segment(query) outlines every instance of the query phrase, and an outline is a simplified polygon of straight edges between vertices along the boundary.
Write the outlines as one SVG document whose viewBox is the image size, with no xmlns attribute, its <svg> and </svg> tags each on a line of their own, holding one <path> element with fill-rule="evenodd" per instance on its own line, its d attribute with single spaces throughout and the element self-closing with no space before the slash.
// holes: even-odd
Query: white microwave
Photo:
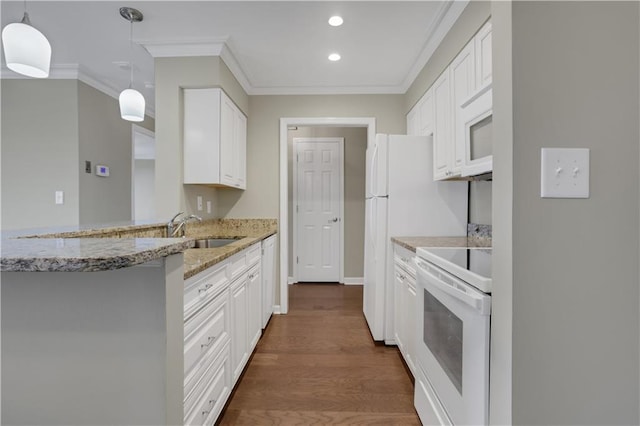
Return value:
<svg viewBox="0 0 640 426">
<path fill-rule="evenodd" d="M 465 153 L 461 171 L 461 176 L 474 176 L 491 173 L 493 168 L 493 146 L 492 111 L 492 87 L 491 83 L 483 87 L 462 103 L 461 120 L 464 125 Z"/>
</svg>

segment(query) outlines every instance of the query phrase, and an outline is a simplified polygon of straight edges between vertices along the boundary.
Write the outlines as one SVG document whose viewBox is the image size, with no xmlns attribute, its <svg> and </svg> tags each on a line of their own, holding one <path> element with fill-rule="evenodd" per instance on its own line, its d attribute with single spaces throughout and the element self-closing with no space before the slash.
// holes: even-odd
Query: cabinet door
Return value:
<svg viewBox="0 0 640 426">
<path fill-rule="evenodd" d="M 449 68 L 448 67 L 436 81 L 433 86 L 433 93 L 435 109 L 434 132 L 434 179 L 439 180 L 449 178 L 452 173 L 451 171 L 452 155 L 450 129 L 451 114 L 450 89 Z"/>
<path fill-rule="evenodd" d="M 237 161 L 237 153 L 235 152 L 237 148 L 235 141 L 236 125 L 236 108 L 232 101 L 227 96 L 223 94 L 221 103 L 220 162 L 220 180 L 223 185 L 235 186 L 236 180 L 235 172 Z"/>
<path fill-rule="evenodd" d="M 415 361 L 416 363 L 415 351 L 417 346 L 415 335 L 417 328 L 417 323 L 418 318 L 417 311 L 417 301 L 416 282 L 415 278 L 408 275 L 407 278 L 404 302 L 405 314 L 404 322 L 405 332 L 404 334 L 405 338 L 404 346 L 405 350 L 405 359 L 409 368 L 415 376 Z"/>
<path fill-rule="evenodd" d="M 434 132 L 434 114 L 435 114 L 433 93 L 430 88 L 425 94 L 421 100 L 419 104 L 419 122 L 420 126 L 419 135 L 422 136 L 428 136 Z"/>
<path fill-rule="evenodd" d="M 233 385 L 237 381 L 248 359 L 249 354 L 248 349 L 248 312 L 247 275 L 243 274 L 231 287 L 230 308 L 230 312 L 232 321 L 231 326 L 231 361 L 233 376 Z"/>
<path fill-rule="evenodd" d="M 262 329 L 261 324 L 261 307 L 262 301 L 261 282 L 261 268 L 257 266 L 249 272 L 247 284 L 248 298 L 248 343 L 249 353 L 253 351 L 260 338 Z"/>
<path fill-rule="evenodd" d="M 184 89 L 184 118 L 183 139 L 184 143 L 183 150 L 183 183 L 190 184 L 206 183 L 213 184 L 220 183 L 220 123 L 221 93 L 220 89 Z"/>
<path fill-rule="evenodd" d="M 405 349 L 404 340 L 405 333 L 404 320 L 404 292 L 405 284 L 402 273 L 402 271 L 396 264 L 394 274 L 394 332 L 396 344 L 401 352 L 404 353 Z"/>
<path fill-rule="evenodd" d="M 492 82 L 492 26 L 490 20 L 481 28 L 474 38 L 476 55 L 476 85 L 478 89 Z"/>
<path fill-rule="evenodd" d="M 418 108 L 417 104 L 407 115 L 407 135 L 415 136 L 419 136 Z"/>
<path fill-rule="evenodd" d="M 247 120 L 243 113 L 238 108 L 236 111 L 235 124 L 236 128 L 235 135 L 235 143 L 236 147 L 235 151 L 236 187 L 242 189 L 246 189 L 246 162 L 247 124 Z"/>
<path fill-rule="evenodd" d="M 276 237 L 275 235 L 263 241 L 262 274 L 262 291 L 263 295 L 262 318 L 262 328 L 265 328 L 273 312 L 274 294 L 276 277 L 275 272 L 275 241 Z"/>
<path fill-rule="evenodd" d="M 476 84 L 475 73 L 475 51 L 474 40 L 471 40 L 453 61 L 450 67 L 451 83 L 452 114 L 453 120 L 452 133 L 454 142 L 453 147 L 453 163 L 452 170 L 454 174 L 460 175 L 465 155 L 465 134 L 464 123 L 462 119 L 462 109 L 461 104 L 474 92 Z"/>
</svg>

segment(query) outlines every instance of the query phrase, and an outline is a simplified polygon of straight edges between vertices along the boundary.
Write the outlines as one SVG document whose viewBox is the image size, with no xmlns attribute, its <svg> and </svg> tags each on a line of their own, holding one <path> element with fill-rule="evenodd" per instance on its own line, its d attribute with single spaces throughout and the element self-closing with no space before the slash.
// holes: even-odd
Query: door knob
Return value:
<svg viewBox="0 0 640 426">
<path fill-rule="evenodd" d="M 338 222 L 339 219 L 336 217 L 332 218 L 334 219 L 330 219 L 329 218 L 328 223 L 333 223 L 331 222 L 335 223 Z"/>
</svg>

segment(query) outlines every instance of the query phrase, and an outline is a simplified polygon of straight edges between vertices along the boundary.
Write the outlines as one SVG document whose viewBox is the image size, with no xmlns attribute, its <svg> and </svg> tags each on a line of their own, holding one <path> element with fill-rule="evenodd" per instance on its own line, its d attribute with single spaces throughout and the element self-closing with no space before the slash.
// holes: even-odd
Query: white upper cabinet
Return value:
<svg viewBox="0 0 640 426">
<path fill-rule="evenodd" d="M 492 28 L 491 21 L 488 21 L 479 31 L 474 38 L 476 57 L 476 86 L 478 90 L 492 82 Z"/>
<path fill-rule="evenodd" d="M 450 87 L 449 68 L 447 68 L 432 86 L 435 109 L 434 132 L 434 179 L 437 180 L 449 178 L 452 174 L 453 158 L 453 145 L 451 135 L 451 102 Z"/>
<path fill-rule="evenodd" d="M 419 131 L 419 127 L 418 112 L 417 108 L 413 108 L 407 115 L 407 135 L 416 136 L 420 135 Z"/>
<path fill-rule="evenodd" d="M 453 150 L 453 155 L 454 159 L 451 169 L 451 176 L 460 176 L 465 154 L 465 139 L 464 126 L 462 123 L 462 103 L 475 91 L 476 85 L 476 76 L 475 45 L 474 40 L 471 40 L 453 61 L 450 67 L 451 77 L 451 92 L 453 112 L 453 139 L 454 143 Z"/>
<path fill-rule="evenodd" d="M 184 184 L 202 184 L 233 187 L 246 190 L 246 131 L 247 121 L 246 117 L 224 92 L 218 88 L 209 88 L 205 89 L 184 89 Z"/>
<path fill-rule="evenodd" d="M 419 123 L 419 135 L 423 136 L 427 136 L 433 133 L 434 129 L 435 111 L 434 99 L 432 90 L 428 90 L 420 101 L 418 109 Z"/>
<path fill-rule="evenodd" d="M 433 137 L 434 180 L 445 180 L 487 173 L 492 171 L 491 154 L 491 118 L 492 48 L 491 24 L 489 20 L 467 44 L 407 115 L 407 134 Z M 469 113 L 477 110 L 481 106 L 471 105 L 475 98 L 479 100 L 485 110 L 481 123 L 476 123 Z M 474 144 L 476 139 L 482 142 Z M 485 108 L 488 100 L 489 106 Z"/>
</svg>

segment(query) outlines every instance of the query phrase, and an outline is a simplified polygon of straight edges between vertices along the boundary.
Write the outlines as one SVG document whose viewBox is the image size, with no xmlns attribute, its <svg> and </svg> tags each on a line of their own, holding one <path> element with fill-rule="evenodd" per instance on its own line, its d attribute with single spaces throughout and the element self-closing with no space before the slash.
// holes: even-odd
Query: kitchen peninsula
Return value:
<svg viewBox="0 0 640 426">
<path fill-rule="evenodd" d="M 253 260 L 259 263 L 261 242 L 277 232 L 276 220 L 246 219 L 223 219 L 187 225 L 186 238 L 167 238 L 164 224 L 98 228 L 16 237 L 3 235 L 1 263 L 2 283 L 2 424 L 184 424 L 188 405 L 191 411 L 213 413 L 224 400 L 215 404 L 205 400 L 220 387 L 210 368 L 199 375 L 195 365 L 187 372 L 186 359 L 193 356 L 186 346 L 193 333 L 197 341 L 201 329 L 210 332 L 216 322 L 210 317 L 201 322 L 198 316 L 224 295 L 224 326 L 208 345 L 198 344 L 193 364 L 219 360 L 218 351 L 230 360 L 234 343 L 228 315 L 240 312 L 229 298 L 229 287 L 248 277 L 249 264 L 205 289 L 194 288 L 195 296 L 189 296 L 190 282 L 207 276 L 207 270 L 227 271 L 226 263 L 237 265 L 249 258 L 244 253 L 255 253 Z M 198 238 L 236 238 L 225 247 L 193 249 Z M 230 380 L 224 382 L 225 400 L 233 386 Z M 188 316 L 185 309 L 190 297 L 193 310 Z M 251 313 L 246 304 L 243 315 Z M 212 406 L 201 409 L 200 402 Z"/>
</svg>

